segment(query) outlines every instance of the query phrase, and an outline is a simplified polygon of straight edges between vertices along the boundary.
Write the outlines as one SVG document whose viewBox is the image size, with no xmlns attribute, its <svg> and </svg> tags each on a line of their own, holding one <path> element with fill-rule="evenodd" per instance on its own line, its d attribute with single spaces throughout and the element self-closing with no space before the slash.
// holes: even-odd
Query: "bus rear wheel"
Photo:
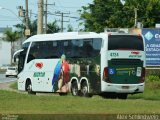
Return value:
<svg viewBox="0 0 160 120">
<path fill-rule="evenodd" d="M 59 93 L 60 96 L 66 96 L 68 94 L 66 93 Z"/>
<path fill-rule="evenodd" d="M 85 97 L 92 97 L 92 94 L 89 94 L 87 82 L 85 80 L 81 85 L 81 95 Z"/>
<path fill-rule="evenodd" d="M 73 96 L 78 96 L 78 87 L 77 82 L 73 82 L 71 85 L 71 92 Z"/>
<path fill-rule="evenodd" d="M 119 99 L 127 99 L 128 94 L 122 93 L 120 93 L 117 95 Z"/>
<path fill-rule="evenodd" d="M 105 92 L 101 94 L 102 97 L 106 99 L 116 99 L 117 98 L 117 94 L 115 93 Z"/>
</svg>

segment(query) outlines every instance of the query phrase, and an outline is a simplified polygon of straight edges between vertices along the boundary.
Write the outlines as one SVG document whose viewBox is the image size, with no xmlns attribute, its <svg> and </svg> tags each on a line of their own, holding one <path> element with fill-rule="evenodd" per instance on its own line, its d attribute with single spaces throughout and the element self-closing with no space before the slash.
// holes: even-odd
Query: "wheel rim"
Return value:
<svg viewBox="0 0 160 120">
<path fill-rule="evenodd" d="M 72 93 L 75 97 L 78 93 L 78 88 L 75 86 L 73 86 L 72 89 Z"/>
<path fill-rule="evenodd" d="M 31 92 L 32 91 L 32 87 L 31 84 L 27 86 L 29 87 L 27 88 L 28 92 Z"/>
<path fill-rule="evenodd" d="M 83 96 L 84 94 L 85 96 L 88 92 L 88 90 L 87 86 L 83 86 L 82 89 Z"/>
</svg>

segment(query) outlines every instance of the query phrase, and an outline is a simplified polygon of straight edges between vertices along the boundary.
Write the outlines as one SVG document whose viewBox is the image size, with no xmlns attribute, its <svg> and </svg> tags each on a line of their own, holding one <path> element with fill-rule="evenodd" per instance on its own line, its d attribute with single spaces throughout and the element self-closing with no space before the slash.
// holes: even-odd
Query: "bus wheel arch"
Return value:
<svg viewBox="0 0 160 120">
<path fill-rule="evenodd" d="M 31 79 L 27 78 L 25 86 L 25 90 L 29 93 L 27 94 L 31 94 L 35 95 L 36 93 L 37 92 L 33 92 L 32 89 L 32 84 Z"/>
<path fill-rule="evenodd" d="M 89 93 L 89 83 L 87 78 L 82 78 L 80 81 L 80 91 L 82 92 L 80 92 L 82 96 L 87 97 L 92 97 L 92 95 L 93 94 Z"/>
<path fill-rule="evenodd" d="M 79 94 L 78 80 L 77 78 L 72 78 L 71 80 L 71 84 L 70 89 L 73 96 L 78 96 Z"/>
</svg>

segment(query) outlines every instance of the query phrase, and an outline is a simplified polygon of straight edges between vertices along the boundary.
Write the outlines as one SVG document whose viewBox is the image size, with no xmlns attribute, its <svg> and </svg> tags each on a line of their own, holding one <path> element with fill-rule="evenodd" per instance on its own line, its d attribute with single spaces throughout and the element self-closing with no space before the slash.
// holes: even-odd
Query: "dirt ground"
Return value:
<svg viewBox="0 0 160 120">
<path fill-rule="evenodd" d="M 14 83 L 15 81 L 11 82 L 3 83 L 0 83 L 0 90 L 13 90 L 14 91 L 11 87 L 10 89 L 10 85 Z"/>
<path fill-rule="evenodd" d="M 24 91 L 20 91 L 10 88 L 10 85 L 14 83 L 15 81 L 11 82 L 3 83 L 0 83 L 0 90 L 5 90 L 12 91 L 23 94 L 28 94 L 28 93 Z M 51 96 L 49 95 L 59 96 L 59 94 L 57 93 L 52 94 L 54 93 L 36 93 L 37 96 Z"/>
</svg>

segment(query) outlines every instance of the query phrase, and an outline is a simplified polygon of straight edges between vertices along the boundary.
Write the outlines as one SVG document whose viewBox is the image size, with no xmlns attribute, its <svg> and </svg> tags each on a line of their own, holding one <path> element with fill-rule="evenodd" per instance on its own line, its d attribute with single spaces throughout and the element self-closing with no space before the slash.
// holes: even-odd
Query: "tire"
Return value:
<svg viewBox="0 0 160 120">
<path fill-rule="evenodd" d="M 66 93 L 59 93 L 60 96 L 66 96 L 68 94 Z"/>
<path fill-rule="evenodd" d="M 86 81 L 82 83 L 81 86 L 81 95 L 85 97 L 92 97 L 92 94 L 89 94 L 87 82 Z"/>
<path fill-rule="evenodd" d="M 30 81 L 29 81 L 27 85 L 27 90 L 28 94 L 36 95 L 36 92 L 33 92 L 32 89 L 32 85 Z"/>
<path fill-rule="evenodd" d="M 118 96 L 119 99 L 127 99 L 128 94 L 123 93 L 119 93 Z"/>
<path fill-rule="evenodd" d="M 116 99 L 117 98 L 117 94 L 115 93 L 102 93 L 101 96 L 106 99 Z"/>
<path fill-rule="evenodd" d="M 78 96 L 79 94 L 78 95 L 79 91 L 78 93 L 78 87 L 77 82 L 73 82 L 71 85 L 71 92 L 73 96 Z"/>
</svg>

